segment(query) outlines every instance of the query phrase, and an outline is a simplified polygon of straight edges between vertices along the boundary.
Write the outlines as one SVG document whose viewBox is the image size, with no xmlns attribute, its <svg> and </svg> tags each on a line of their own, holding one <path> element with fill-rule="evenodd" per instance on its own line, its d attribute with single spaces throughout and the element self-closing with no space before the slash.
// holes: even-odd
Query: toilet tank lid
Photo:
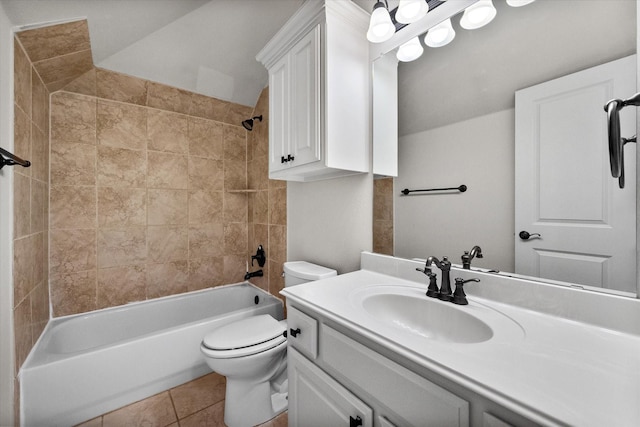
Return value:
<svg viewBox="0 0 640 427">
<path fill-rule="evenodd" d="M 337 271 L 332 269 L 304 261 L 291 261 L 284 263 L 284 269 L 285 273 L 302 279 L 313 280 L 318 280 L 323 279 L 337 275 Z"/>
</svg>

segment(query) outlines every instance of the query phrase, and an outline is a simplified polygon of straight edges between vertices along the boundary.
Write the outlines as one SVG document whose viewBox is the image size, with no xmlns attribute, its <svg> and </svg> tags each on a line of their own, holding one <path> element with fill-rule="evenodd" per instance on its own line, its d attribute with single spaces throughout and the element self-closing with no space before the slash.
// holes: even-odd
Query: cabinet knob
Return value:
<svg viewBox="0 0 640 427">
<path fill-rule="evenodd" d="M 292 161 L 294 160 L 294 156 L 293 156 L 289 154 L 287 157 L 287 161 Z"/>
<path fill-rule="evenodd" d="M 291 328 L 290 331 L 291 336 L 295 338 L 298 334 L 302 333 L 301 332 L 300 328 L 296 328 L 295 330 Z"/>
<path fill-rule="evenodd" d="M 286 163 L 288 160 L 283 156 L 281 156 L 281 163 Z"/>
<path fill-rule="evenodd" d="M 350 416 L 350 427 L 356 427 L 361 426 L 363 425 L 363 421 L 361 417 L 360 416 L 356 416 L 356 418 L 354 418 Z"/>
</svg>

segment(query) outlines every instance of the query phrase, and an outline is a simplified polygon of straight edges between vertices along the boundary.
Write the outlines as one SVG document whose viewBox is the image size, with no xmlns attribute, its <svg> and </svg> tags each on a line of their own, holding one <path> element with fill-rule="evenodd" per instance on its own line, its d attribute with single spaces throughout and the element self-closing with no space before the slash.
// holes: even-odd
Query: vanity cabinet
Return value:
<svg viewBox="0 0 640 427">
<path fill-rule="evenodd" d="M 371 77 L 366 36 L 368 21 L 368 14 L 351 2 L 323 1 L 307 1 L 269 42 L 257 56 L 257 60 L 264 64 L 269 73 L 269 179 L 297 181 L 310 181 L 370 171 L 370 81 Z"/>
<path fill-rule="evenodd" d="M 380 427 L 433 425 L 469 427 L 469 402 L 370 349 L 339 331 L 292 306 L 288 306 L 289 319 L 294 318 L 288 335 L 289 426 L 359 425 Z M 313 357 L 310 348 L 317 352 L 317 357 Z M 310 346 L 310 340 L 318 340 Z M 293 337 L 290 330 L 297 331 Z"/>
</svg>

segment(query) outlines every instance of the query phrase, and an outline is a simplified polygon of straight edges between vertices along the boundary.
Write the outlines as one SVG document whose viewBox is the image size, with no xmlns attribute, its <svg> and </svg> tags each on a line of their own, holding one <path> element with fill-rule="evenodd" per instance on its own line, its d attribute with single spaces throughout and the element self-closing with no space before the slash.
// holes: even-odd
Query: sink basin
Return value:
<svg viewBox="0 0 640 427">
<path fill-rule="evenodd" d="M 364 288 L 351 295 L 351 300 L 377 321 L 411 334 L 436 341 L 459 343 L 478 343 L 486 341 L 493 337 L 493 330 L 487 323 L 472 314 L 478 308 L 471 305 L 461 306 L 427 297 L 423 289 L 401 286 L 388 286 L 381 285 Z"/>
</svg>

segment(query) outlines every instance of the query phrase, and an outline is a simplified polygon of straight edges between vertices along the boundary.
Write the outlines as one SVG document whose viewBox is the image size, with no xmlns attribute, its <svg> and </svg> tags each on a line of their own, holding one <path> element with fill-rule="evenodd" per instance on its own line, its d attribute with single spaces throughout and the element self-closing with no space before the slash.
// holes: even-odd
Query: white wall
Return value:
<svg viewBox="0 0 640 427">
<path fill-rule="evenodd" d="M 505 271 L 514 271 L 514 110 L 510 109 L 434 129 L 401 137 L 399 141 L 399 174 L 394 183 L 394 202 L 395 256 L 409 258 L 420 258 L 448 256 L 453 263 L 460 263 L 460 256 L 475 245 L 481 245 L 485 258 L 473 261 L 473 265 Z M 469 188 L 466 192 L 430 193 L 417 193 L 407 196 L 399 196 L 403 188 L 418 189 L 457 187 L 463 184 Z"/>
<path fill-rule="evenodd" d="M 0 361 L 0 426 L 10 426 L 14 424 L 13 411 L 14 362 L 13 339 L 13 310 L 12 261 L 13 251 L 12 247 L 13 207 L 13 175 L 10 167 L 5 167 L 0 172 Z M 0 147 L 13 151 L 13 79 L 12 24 L 0 3 Z"/>
<path fill-rule="evenodd" d="M 289 261 L 303 260 L 326 266 L 337 270 L 340 274 L 360 269 L 360 252 L 364 250 L 368 251 L 372 250 L 373 184 L 373 176 L 369 174 L 360 174 L 347 177 L 307 183 L 289 182 L 287 186 L 287 257 Z"/>
</svg>

